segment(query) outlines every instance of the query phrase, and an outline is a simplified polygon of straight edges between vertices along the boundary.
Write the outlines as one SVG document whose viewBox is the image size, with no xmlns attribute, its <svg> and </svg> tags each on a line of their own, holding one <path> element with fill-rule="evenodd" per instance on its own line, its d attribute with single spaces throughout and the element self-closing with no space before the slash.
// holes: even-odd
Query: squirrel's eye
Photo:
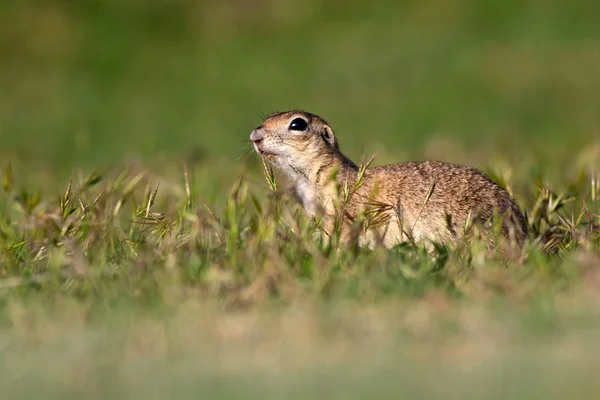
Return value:
<svg viewBox="0 0 600 400">
<path fill-rule="evenodd" d="M 291 122 L 289 126 L 289 130 L 296 131 L 306 131 L 308 128 L 308 123 L 305 119 L 301 118 L 296 118 L 291 121 Z"/>
</svg>

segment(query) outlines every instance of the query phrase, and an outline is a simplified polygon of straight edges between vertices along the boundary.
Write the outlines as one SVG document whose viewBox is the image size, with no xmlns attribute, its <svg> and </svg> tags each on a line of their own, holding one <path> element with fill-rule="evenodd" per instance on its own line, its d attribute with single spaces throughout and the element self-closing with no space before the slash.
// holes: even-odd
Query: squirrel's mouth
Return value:
<svg viewBox="0 0 600 400">
<path fill-rule="evenodd" d="M 264 157 L 270 160 L 272 160 L 275 155 L 276 157 L 276 154 L 268 151 L 266 151 L 261 147 L 260 143 L 255 143 L 257 142 L 253 143 L 253 144 L 256 151 L 261 157 Z"/>
</svg>

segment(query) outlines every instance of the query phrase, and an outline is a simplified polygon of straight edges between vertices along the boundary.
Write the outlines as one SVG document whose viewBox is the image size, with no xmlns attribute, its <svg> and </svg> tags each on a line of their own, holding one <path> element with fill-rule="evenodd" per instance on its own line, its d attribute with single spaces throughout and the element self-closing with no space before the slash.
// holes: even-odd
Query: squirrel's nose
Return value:
<svg viewBox="0 0 600 400">
<path fill-rule="evenodd" d="M 251 141 L 256 143 L 262 141 L 264 138 L 263 133 L 256 129 L 254 130 L 253 130 L 250 136 L 250 139 Z"/>
</svg>

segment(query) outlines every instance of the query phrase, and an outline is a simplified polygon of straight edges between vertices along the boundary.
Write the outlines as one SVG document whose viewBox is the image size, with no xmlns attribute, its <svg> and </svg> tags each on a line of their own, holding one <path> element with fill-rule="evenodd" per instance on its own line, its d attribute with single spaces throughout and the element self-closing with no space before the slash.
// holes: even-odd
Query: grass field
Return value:
<svg viewBox="0 0 600 400">
<path fill-rule="evenodd" d="M 0 203 L 0 390 L 11 398 L 312 398 L 365 397 L 531 399 L 593 398 L 600 390 L 600 145 L 600 4 L 588 1 L 332 1 L 106 1 L 4 1 L 0 2 L 0 161 L 2 176 Z M 278 191 L 271 190 L 247 139 L 265 112 L 301 107 L 324 116 L 337 132 L 343 151 L 357 162 L 376 153 L 375 164 L 431 158 L 478 166 L 507 188 L 527 212 L 531 235 L 522 253 L 492 254 L 479 247 L 441 248 L 434 259 L 422 248 L 406 245 L 391 249 L 335 251 L 284 191 L 286 180 L 277 175 Z"/>
</svg>

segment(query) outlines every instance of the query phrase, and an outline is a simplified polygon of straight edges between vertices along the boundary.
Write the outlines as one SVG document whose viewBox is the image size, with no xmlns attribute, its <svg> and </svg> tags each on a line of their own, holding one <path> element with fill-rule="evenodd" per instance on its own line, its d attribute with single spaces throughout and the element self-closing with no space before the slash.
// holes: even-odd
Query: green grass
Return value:
<svg viewBox="0 0 600 400">
<path fill-rule="evenodd" d="M 534 205 L 527 210 L 532 234 L 525 248 L 517 253 L 495 254 L 477 246 L 439 248 L 435 259 L 424 249 L 407 244 L 390 250 L 336 250 L 284 193 L 270 192 L 267 183 L 240 178 L 214 206 L 198 202 L 196 171 L 184 169 L 179 179 L 155 175 L 136 168 L 73 179 L 59 197 L 43 197 L 31 192 L 17 191 L 10 170 L 6 170 L 0 229 L 3 344 L 1 352 L 7 362 L 1 384 L 17 397 L 44 393 L 59 397 L 158 396 L 198 396 L 275 398 L 337 395 L 360 399 L 368 394 L 404 393 L 412 397 L 443 397 L 450 390 L 463 396 L 501 398 L 508 394 L 533 398 L 561 398 L 567 393 L 591 394 L 599 389 L 590 372 L 597 368 L 596 337 L 600 330 L 597 297 L 600 270 L 597 175 L 572 186 L 570 193 L 555 195 L 532 184 L 527 197 Z"/>
<path fill-rule="evenodd" d="M 364 398 L 368 396 L 420 398 L 591 398 L 597 391 L 600 270 L 600 151 L 598 147 L 600 68 L 600 7 L 592 2 L 529 1 L 361 2 L 271 1 L 236 2 L 149 1 L 144 3 L 107 1 L 43 2 L 13 0 L 0 3 L 0 168 L 3 182 L 0 197 L 0 390 L 9 397 L 84 398 L 198 398 Z M 440 248 L 436 259 L 419 247 L 405 245 L 389 250 L 335 250 L 285 192 L 286 182 L 277 175 L 277 192 L 262 177 L 260 160 L 248 151 L 248 134 L 260 121 L 260 114 L 290 107 L 304 108 L 324 116 L 335 129 L 343 150 L 357 162 L 376 152 L 375 164 L 428 157 L 478 166 L 511 191 L 527 213 L 531 234 L 522 252 L 496 255 L 478 247 Z"/>
</svg>

